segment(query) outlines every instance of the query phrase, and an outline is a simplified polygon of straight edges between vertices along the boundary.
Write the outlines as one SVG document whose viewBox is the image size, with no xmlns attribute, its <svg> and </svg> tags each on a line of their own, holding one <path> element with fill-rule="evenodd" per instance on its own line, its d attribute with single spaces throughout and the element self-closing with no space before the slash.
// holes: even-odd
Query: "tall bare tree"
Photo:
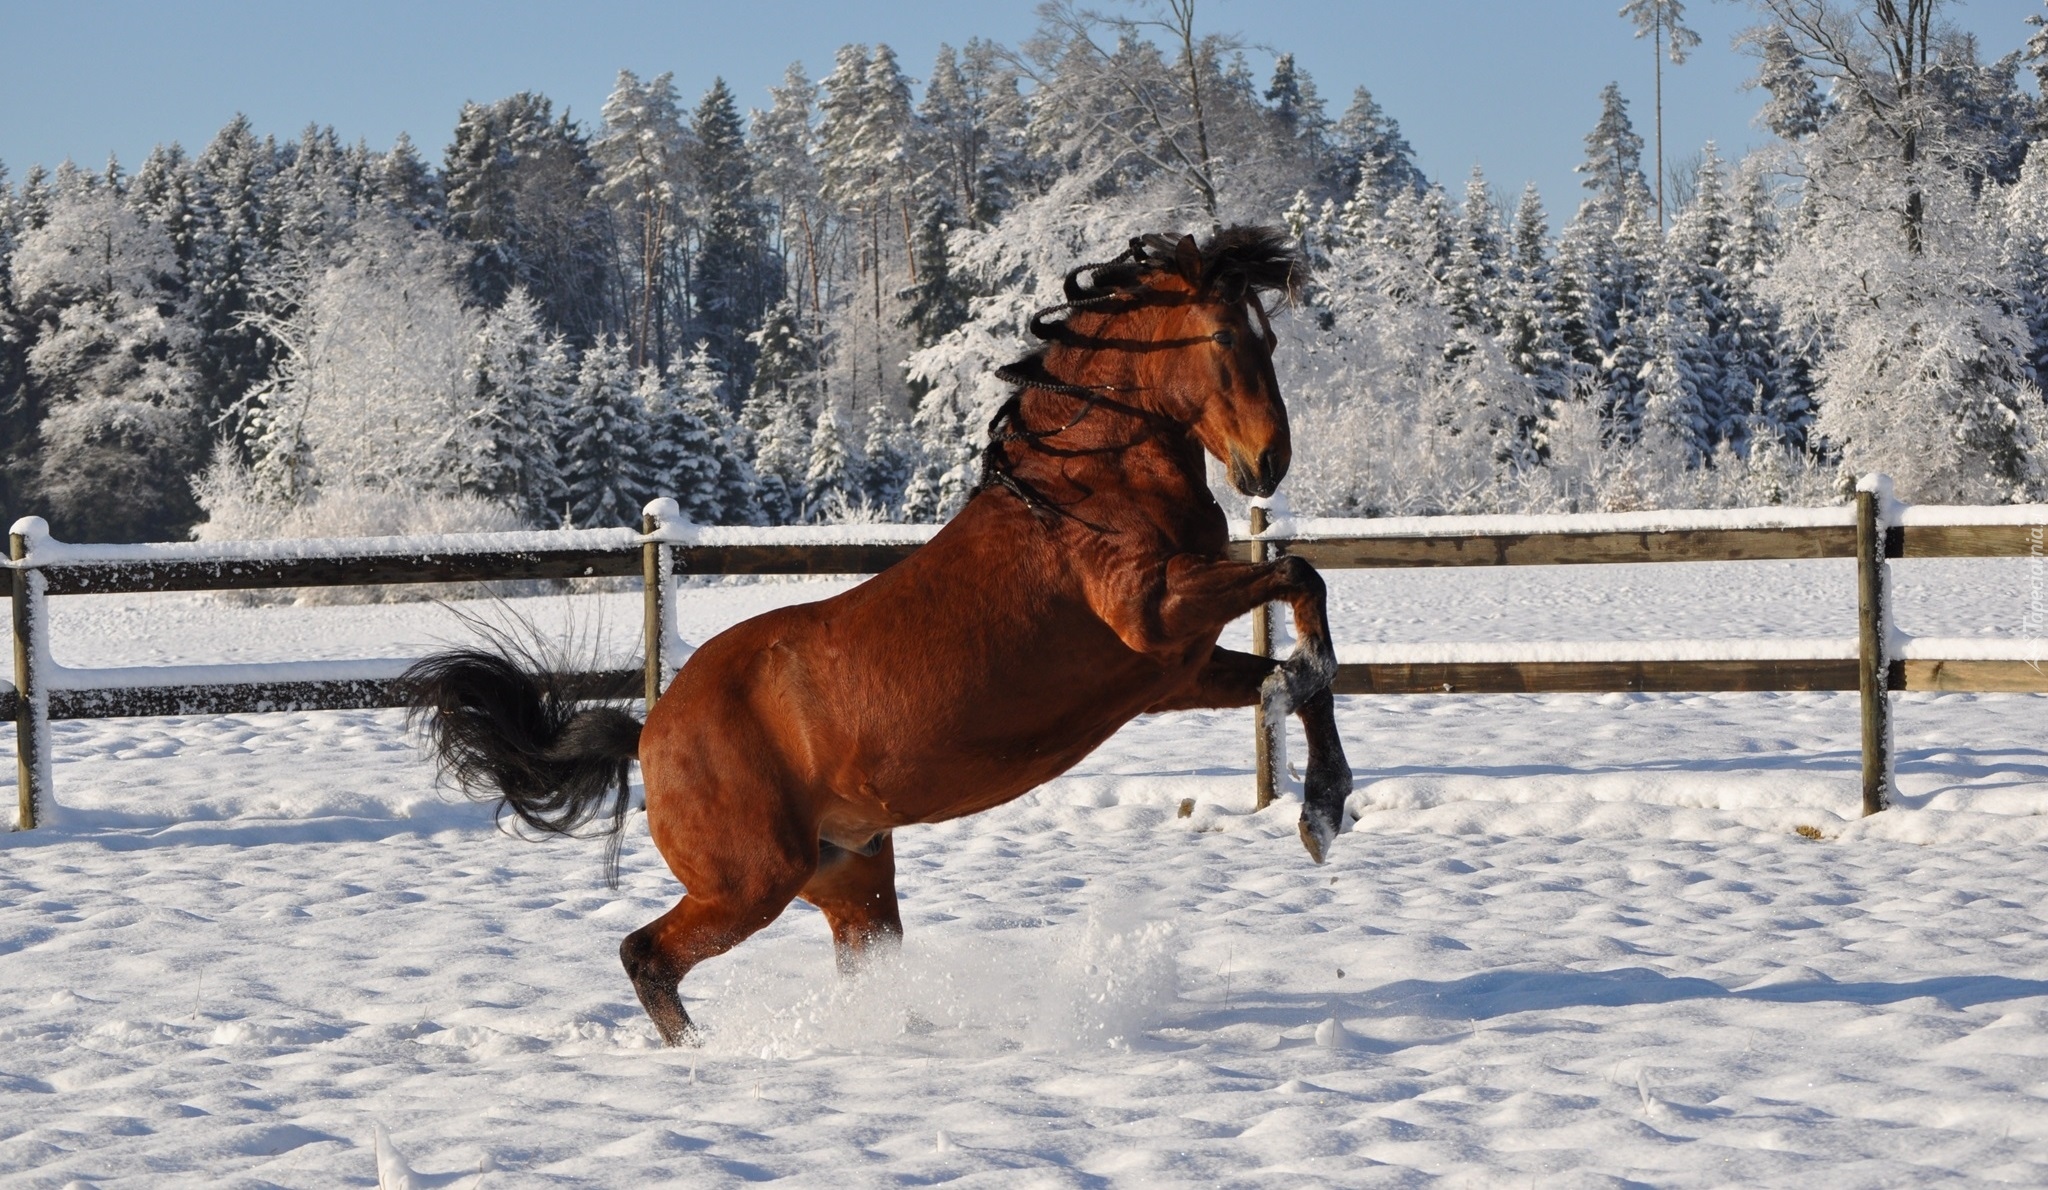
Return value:
<svg viewBox="0 0 2048 1190">
<path fill-rule="evenodd" d="M 1665 220 L 1665 172 L 1663 138 L 1662 67 L 1667 54 L 1674 65 L 1684 65 L 1690 50 L 1702 44 L 1699 35 L 1683 24 L 1683 0 L 1629 0 L 1619 11 L 1619 15 L 1634 21 L 1638 40 L 1648 34 L 1653 40 L 1655 71 L 1655 118 L 1656 200 L 1660 228 Z"/>
</svg>

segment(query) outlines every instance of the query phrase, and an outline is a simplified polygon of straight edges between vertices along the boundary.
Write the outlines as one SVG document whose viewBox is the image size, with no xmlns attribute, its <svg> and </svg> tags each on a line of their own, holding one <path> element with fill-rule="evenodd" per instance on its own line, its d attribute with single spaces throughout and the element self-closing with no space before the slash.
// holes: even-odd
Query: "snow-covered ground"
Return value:
<svg viewBox="0 0 2048 1190">
<path fill-rule="evenodd" d="M 525 843 L 494 832 L 485 810 L 438 794 L 394 711 L 57 723 L 58 823 L 0 845 L 0 1185 L 325 1185 L 463 1186 L 955 1183 L 976 1186 L 1779 1185 L 2048 1184 L 2048 697 L 1913 694 L 1896 708 L 1902 807 L 1857 820 L 1857 706 L 1852 694 L 1348 698 L 1338 712 L 1359 780 L 1355 825 L 1318 869 L 1295 840 L 1292 808 L 1252 815 L 1248 714 L 1192 713 L 1139 721 L 1064 780 L 975 819 L 898 834 L 908 944 L 901 960 L 851 983 L 835 977 L 823 922 L 803 906 L 684 984 L 706 1048 L 660 1051 L 617 966 L 616 941 L 678 894 L 636 823 L 613 892 L 596 843 Z M 1847 562 L 1352 573 L 1332 576 L 1339 643 L 1853 636 L 1853 575 Z M 288 608 L 163 596 L 56 600 L 57 659 L 90 666 L 413 655 L 461 632 L 434 604 Z M 2025 561 L 1900 563 L 1899 627 L 1917 635 L 2025 637 L 2033 589 Z M 518 601 L 551 631 L 573 626 L 622 659 L 638 641 L 636 595 Z M 689 588 L 678 601 L 685 638 L 838 583 L 769 582 Z"/>
</svg>

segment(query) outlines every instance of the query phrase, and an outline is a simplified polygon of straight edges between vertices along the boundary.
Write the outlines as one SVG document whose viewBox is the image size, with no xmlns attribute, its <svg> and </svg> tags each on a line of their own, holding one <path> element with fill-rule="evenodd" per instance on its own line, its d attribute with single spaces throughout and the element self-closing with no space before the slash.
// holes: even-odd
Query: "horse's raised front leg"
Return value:
<svg viewBox="0 0 2048 1190">
<path fill-rule="evenodd" d="M 892 837 L 885 832 L 860 849 L 849 849 L 822 841 L 819 867 L 799 895 L 822 911 L 833 933 L 838 967 L 843 974 L 858 973 L 871 951 L 888 950 L 899 945 L 903 932 L 896 889 Z"/>
<path fill-rule="evenodd" d="M 1293 654 L 1263 680 L 1262 695 L 1269 713 L 1278 717 L 1294 711 L 1334 678 L 1337 666 L 1327 615 L 1326 588 L 1321 576 L 1304 560 L 1290 555 L 1269 563 L 1214 562 L 1181 556 L 1168 563 L 1166 588 L 1159 612 L 1162 627 L 1169 633 L 1205 634 L 1265 603 L 1286 602 L 1292 609 L 1297 641 Z"/>
<path fill-rule="evenodd" d="M 1341 825 L 1344 805 L 1353 787 L 1353 777 L 1336 728 L 1333 697 L 1326 685 L 1295 706 L 1307 744 L 1307 759 L 1303 774 L 1304 805 L 1298 829 L 1305 847 L 1316 863 L 1322 864 Z M 1150 713 L 1173 710 L 1249 706 L 1265 701 L 1265 686 L 1284 671 L 1283 663 L 1257 655 L 1216 648 L 1208 663 L 1180 690 L 1146 709 Z"/>
</svg>

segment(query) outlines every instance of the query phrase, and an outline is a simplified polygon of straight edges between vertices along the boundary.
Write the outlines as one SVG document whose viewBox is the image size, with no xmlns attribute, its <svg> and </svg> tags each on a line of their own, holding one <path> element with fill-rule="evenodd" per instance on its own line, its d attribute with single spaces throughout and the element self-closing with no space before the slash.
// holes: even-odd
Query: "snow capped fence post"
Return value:
<svg viewBox="0 0 2048 1190">
<path fill-rule="evenodd" d="M 1862 809 L 1865 817 L 1887 809 L 1892 799 L 1891 710 L 1889 696 L 1891 626 L 1886 531 L 1893 501 L 1891 479 L 1874 473 L 1859 481 L 1856 493 L 1859 645 L 1858 649 L 1862 736 Z"/>
<path fill-rule="evenodd" d="M 51 782 L 50 763 L 49 702 L 42 669 L 49 652 L 45 577 L 34 568 L 20 565 L 28 558 L 33 544 L 48 538 L 48 524 L 40 517 L 24 517 L 11 527 L 9 556 L 12 563 L 12 615 L 18 795 L 16 830 L 33 829 L 49 806 Z"/>
<path fill-rule="evenodd" d="M 646 711 L 651 713 L 665 686 L 665 646 L 670 615 L 672 556 L 669 547 L 657 540 L 643 542 L 644 625 L 644 674 Z M 662 497 L 649 502 L 643 510 L 642 532 L 650 536 L 683 520 L 678 503 L 673 498 Z"/>
<path fill-rule="evenodd" d="M 1264 809 L 1275 800 L 1278 785 L 1277 772 L 1284 764 L 1285 718 L 1270 718 L 1262 701 L 1254 707 L 1255 738 L 1256 809 Z M 1268 500 L 1256 499 L 1250 502 L 1248 513 L 1254 562 L 1271 561 L 1271 546 L 1260 538 L 1270 526 Z M 1251 611 L 1251 648 L 1259 656 L 1272 656 L 1271 604 L 1260 604 Z"/>
</svg>

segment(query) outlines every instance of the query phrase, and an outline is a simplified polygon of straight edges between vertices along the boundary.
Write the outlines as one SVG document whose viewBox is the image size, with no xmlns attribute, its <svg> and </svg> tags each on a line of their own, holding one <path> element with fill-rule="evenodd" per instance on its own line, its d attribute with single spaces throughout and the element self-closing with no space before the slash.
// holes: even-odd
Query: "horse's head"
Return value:
<svg viewBox="0 0 2048 1190">
<path fill-rule="evenodd" d="M 1067 278 L 1067 308 L 1076 312 L 1058 331 L 1046 325 L 1047 310 L 1033 320 L 1033 331 L 1080 353 L 1088 384 L 1098 383 L 1118 400 L 1183 427 L 1206 451 L 1227 466 L 1231 484 L 1245 495 L 1269 496 L 1283 480 L 1292 459 L 1288 420 L 1271 361 L 1276 341 L 1260 294 L 1296 295 L 1306 274 L 1305 266 L 1281 230 L 1241 226 L 1224 229 L 1199 246 L 1193 237 L 1143 236 L 1117 261 L 1077 268 Z"/>
</svg>

